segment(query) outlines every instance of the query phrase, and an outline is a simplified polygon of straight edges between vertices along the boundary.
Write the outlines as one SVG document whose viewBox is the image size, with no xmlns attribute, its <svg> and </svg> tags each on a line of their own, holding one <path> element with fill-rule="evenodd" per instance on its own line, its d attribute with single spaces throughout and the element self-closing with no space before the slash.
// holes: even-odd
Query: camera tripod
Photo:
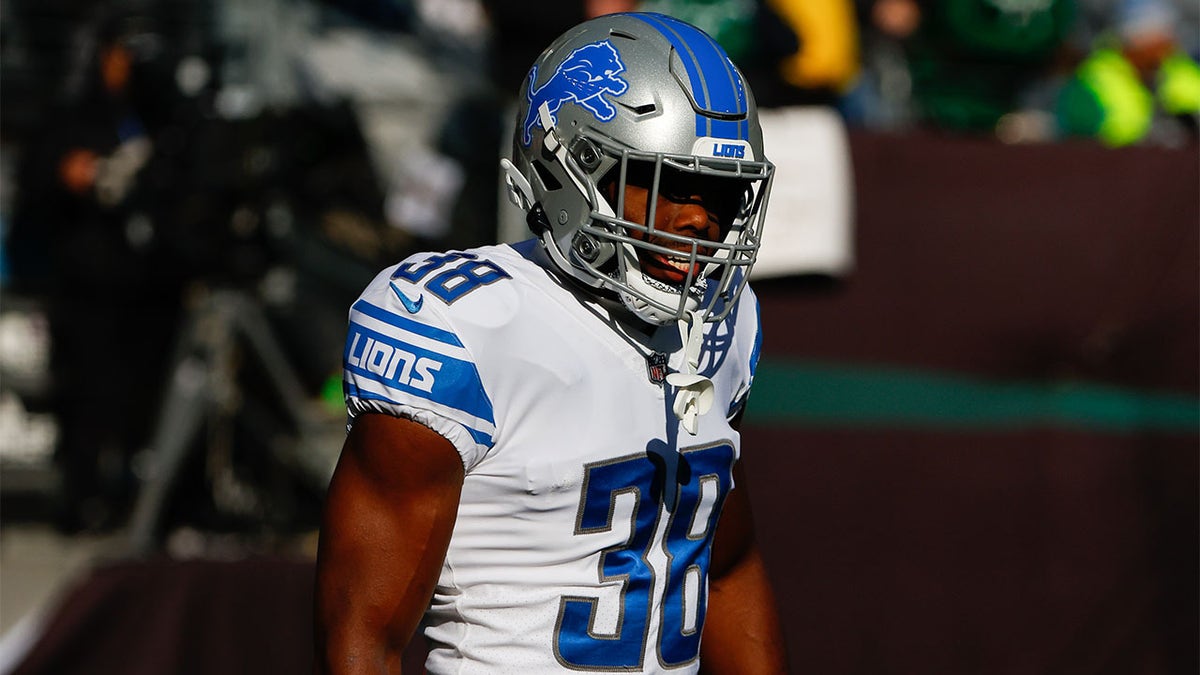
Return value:
<svg viewBox="0 0 1200 675">
<path fill-rule="evenodd" d="M 296 370 L 291 364 L 259 300 L 246 290 L 206 289 L 197 294 L 185 318 L 170 367 L 164 395 L 140 472 L 142 477 L 129 522 L 128 543 L 134 554 L 145 554 L 159 548 L 171 499 L 188 461 L 195 452 L 228 456 L 233 441 L 227 431 L 245 404 L 240 365 L 247 356 L 260 363 L 270 393 L 277 397 L 290 432 L 251 450 L 267 452 L 272 471 L 284 471 L 318 493 L 323 493 L 333 470 L 344 433 L 344 422 L 307 395 Z M 214 482 L 213 491 L 225 490 L 225 497 L 252 511 L 266 507 L 228 480 Z"/>
</svg>

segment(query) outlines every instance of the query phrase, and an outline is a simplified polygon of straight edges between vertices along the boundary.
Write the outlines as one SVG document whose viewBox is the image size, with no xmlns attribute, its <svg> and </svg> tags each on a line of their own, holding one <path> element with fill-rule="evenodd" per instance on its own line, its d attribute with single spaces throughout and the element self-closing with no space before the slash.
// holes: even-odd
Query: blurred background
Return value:
<svg viewBox="0 0 1200 675">
<path fill-rule="evenodd" d="M 795 673 L 1195 673 L 1199 669 L 1200 475 L 1200 1 L 1186 0 L 586 0 L 575 2 L 448 0 L 0 0 L 0 674 L 309 672 L 312 568 L 321 499 L 344 434 L 340 362 L 347 307 L 377 270 L 415 252 L 523 239 L 524 223 L 499 196 L 497 157 L 508 152 L 513 104 L 536 54 L 563 30 L 587 17 L 630 8 L 671 13 L 711 32 L 747 75 L 761 107 L 768 154 L 779 167 L 756 283 L 766 336 L 743 439 L 761 541 L 779 593 Z"/>
</svg>

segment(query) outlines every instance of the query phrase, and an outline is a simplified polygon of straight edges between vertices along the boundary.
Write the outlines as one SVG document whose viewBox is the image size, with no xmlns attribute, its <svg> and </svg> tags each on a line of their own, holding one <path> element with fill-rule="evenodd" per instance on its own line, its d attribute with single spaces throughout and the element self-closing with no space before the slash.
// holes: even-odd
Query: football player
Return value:
<svg viewBox="0 0 1200 675">
<path fill-rule="evenodd" d="M 427 640 L 429 673 L 695 672 L 778 673 L 787 669 L 774 599 L 753 535 L 737 428 L 752 382 L 761 342 L 757 300 L 745 284 L 757 252 L 774 166 L 765 158 L 755 103 L 739 71 L 715 42 L 696 28 L 663 15 L 628 13 L 591 19 L 561 35 L 537 60 L 523 85 L 511 160 L 501 160 L 509 197 L 525 211 L 534 237 L 524 243 L 416 255 L 380 273 L 352 307 L 343 359 L 350 431 L 329 489 L 318 554 L 316 623 L 318 670 L 329 673 L 398 673 L 403 649 L 419 629 Z"/>
</svg>

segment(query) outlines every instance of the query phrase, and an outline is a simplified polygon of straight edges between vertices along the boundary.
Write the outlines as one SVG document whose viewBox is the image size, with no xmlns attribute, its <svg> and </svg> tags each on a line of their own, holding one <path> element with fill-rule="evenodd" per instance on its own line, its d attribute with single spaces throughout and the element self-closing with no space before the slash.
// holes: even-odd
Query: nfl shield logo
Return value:
<svg viewBox="0 0 1200 675">
<path fill-rule="evenodd" d="M 648 377 L 651 382 L 657 385 L 661 385 L 666 381 L 668 357 L 666 354 L 656 352 L 647 356 L 647 367 Z"/>
</svg>

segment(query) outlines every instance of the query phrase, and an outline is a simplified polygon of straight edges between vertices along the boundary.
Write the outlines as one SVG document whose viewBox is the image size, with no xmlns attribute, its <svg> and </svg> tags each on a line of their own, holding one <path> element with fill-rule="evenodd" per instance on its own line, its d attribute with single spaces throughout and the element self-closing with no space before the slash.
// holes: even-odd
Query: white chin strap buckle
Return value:
<svg viewBox="0 0 1200 675">
<path fill-rule="evenodd" d="M 510 201 L 524 212 L 528 212 L 533 206 L 535 202 L 533 190 L 529 182 L 511 161 L 506 158 L 501 158 L 500 163 L 505 183 L 506 193 Z"/>
<path fill-rule="evenodd" d="M 710 410 L 715 399 L 715 388 L 712 380 L 697 373 L 704 330 L 704 323 L 701 312 L 697 310 L 689 313 L 687 322 L 680 320 L 679 325 L 680 334 L 685 346 L 683 372 L 672 373 L 667 376 L 666 382 L 677 389 L 673 407 L 673 411 L 686 431 L 692 435 L 696 435 L 698 427 L 698 418 Z"/>
</svg>

